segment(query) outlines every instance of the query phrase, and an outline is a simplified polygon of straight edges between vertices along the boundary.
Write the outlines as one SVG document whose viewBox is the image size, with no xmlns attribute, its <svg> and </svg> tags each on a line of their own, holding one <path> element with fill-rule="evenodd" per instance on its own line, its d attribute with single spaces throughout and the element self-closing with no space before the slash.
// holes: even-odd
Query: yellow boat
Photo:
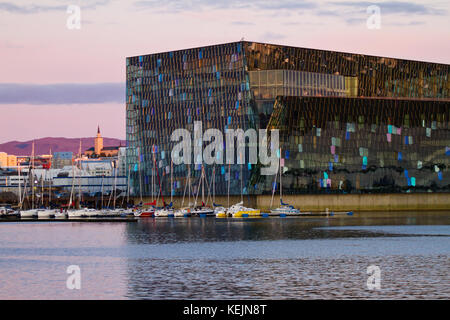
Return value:
<svg viewBox="0 0 450 320">
<path fill-rule="evenodd" d="M 232 217 L 247 217 L 256 216 L 260 216 L 261 214 L 260 210 L 256 209 L 253 209 L 249 210 L 244 210 L 238 211 L 232 215 L 234 216 Z"/>
<path fill-rule="evenodd" d="M 216 212 L 216 217 L 221 218 L 226 218 L 227 216 L 228 215 L 224 212 L 218 212 L 217 214 Z"/>
<path fill-rule="evenodd" d="M 232 217 L 240 218 L 241 217 L 251 217 L 260 216 L 261 214 L 260 210 L 258 209 L 248 208 L 244 207 L 242 202 L 241 202 L 230 207 L 228 212 L 231 213 Z"/>
</svg>

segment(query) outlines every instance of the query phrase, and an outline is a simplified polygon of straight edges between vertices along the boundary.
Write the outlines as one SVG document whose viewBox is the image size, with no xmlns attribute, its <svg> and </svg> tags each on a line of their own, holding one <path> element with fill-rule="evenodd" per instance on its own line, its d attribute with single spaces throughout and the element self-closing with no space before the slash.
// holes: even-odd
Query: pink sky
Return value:
<svg viewBox="0 0 450 320">
<path fill-rule="evenodd" d="M 255 0 L 249 2 L 230 0 L 213 1 L 199 0 L 186 2 L 173 0 L 157 2 L 140 1 L 88 0 L 41 0 L 37 6 L 34 1 L 0 1 L 0 88 L 2 84 L 68 84 L 125 83 L 125 57 L 240 40 L 243 36 L 246 40 L 395 57 L 444 63 L 450 63 L 450 4 L 446 1 L 372 1 L 381 7 L 381 29 L 371 31 L 366 25 L 368 1 L 281 1 L 271 2 Z M 82 137 L 95 135 L 97 124 L 102 127 L 102 135 L 109 137 L 125 139 L 125 104 L 118 101 L 70 104 L 62 102 L 58 104 L 25 104 L 17 102 L 3 102 L 0 91 L 0 143 L 12 140 L 22 140 L 50 136 Z M 81 5 L 81 30 L 69 30 L 66 26 L 66 21 L 69 16 L 65 9 L 69 5 Z"/>
</svg>

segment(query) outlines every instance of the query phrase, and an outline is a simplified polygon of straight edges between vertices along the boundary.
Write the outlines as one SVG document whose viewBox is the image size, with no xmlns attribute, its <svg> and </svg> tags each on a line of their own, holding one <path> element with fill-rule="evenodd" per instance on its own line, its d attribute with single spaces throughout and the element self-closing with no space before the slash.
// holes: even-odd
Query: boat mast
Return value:
<svg viewBox="0 0 450 320">
<path fill-rule="evenodd" d="M 75 184 L 75 173 L 74 164 L 74 160 L 72 157 L 72 186 L 69 200 L 68 209 L 69 210 L 72 204 L 73 200 L 73 196 Z"/>
<path fill-rule="evenodd" d="M 170 167 L 171 171 L 171 204 L 173 200 L 173 162 L 171 159 L 171 169 Z"/>
<path fill-rule="evenodd" d="M 114 183 L 113 196 L 113 209 L 115 209 L 116 205 L 117 182 L 117 165 L 118 164 L 114 163 L 114 169 L 113 167 L 114 173 L 114 180 L 113 185 Z"/>
<path fill-rule="evenodd" d="M 272 208 L 274 196 L 276 188 L 277 177 L 279 172 L 280 166 L 274 176 L 272 187 L 272 195 L 271 199 L 270 208 Z"/>
<path fill-rule="evenodd" d="M 140 196 L 140 200 L 142 204 L 142 185 L 141 168 L 141 163 L 140 165 L 141 160 L 140 149 L 138 146 L 138 164 L 139 180 L 139 184 Z"/>
<path fill-rule="evenodd" d="M 201 175 L 201 179 L 202 195 L 202 204 L 203 206 L 205 202 L 204 201 L 204 182 L 205 176 L 204 167 L 202 163 L 201 168 L 202 172 Z"/>
<path fill-rule="evenodd" d="M 114 165 L 112 161 L 110 161 L 112 170 L 110 177 L 111 178 L 110 181 L 111 184 L 109 185 L 111 186 L 109 195 L 108 200 L 107 208 L 109 209 L 113 193 L 114 175 L 114 171 L 113 173 L 114 167 Z"/>
<path fill-rule="evenodd" d="M 282 163 L 282 150 L 280 147 L 280 158 L 279 162 L 280 172 L 280 203 L 282 200 L 282 176 L 283 172 Z"/>
<path fill-rule="evenodd" d="M 81 209 L 81 176 L 81 140 L 80 138 L 79 145 L 79 152 L 78 156 L 79 166 L 80 173 L 78 179 L 79 185 L 78 189 L 79 207 Z"/>
<path fill-rule="evenodd" d="M 127 207 L 129 202 L 130 188 L 130 178 L 131 166 L 130 164 L 128 169 L 127 184 Z"/>
<path fill-rule="evenodd" d="M 45 170 L 43 169 L 41 176 L 41 207 L 45 206 L 44 205 L 44 180 Z"/>
<path fill-rule="evenodd" d="M 48 204 L 49 208 L 51 207 L 51 203 L 52 187 L 52 174 L 50 171 L 49 176 L 50 176 L 49 183 L 49 195 Z"/>
<path fill-rule="evenodd" d="M 243 172 L 243 165 L 241 164 L 240 172 L 241 184 L 241 201 L 243 204 L 243 176 L 242 178 Z"/>
<path fill-rule="evenodd" d="M 155 157 L 153 147 L 152 148 L 152 164 L 151 187 L 151 197 L 152 203 L 154 200 L 154 195 L 155 191 L 154 187 L 155 181 Z"/>
<path fill-rule="evenodd" d="M 228 184 L 227 199 L 228 205 L 226 206 L 230 207 L 230 189 L 231 173 L 231 164 L 229 164 L 228 173 Z"/>
<path fill-rule="evenodd" d="M 212 176 L 213 182 L 213 206 L 215 203 L 215 166 L 214 164 L 213 171 L 213 178 Z"/>
<path fill-rule="evenodd" d="M 20 167 L 20 163 L 19 161 L 18 169 L 19 185 L 19 208 L 21 209 L 22 200 L 21 191 L 21 176 Z"/>
<path fill-rule="evenodd" d="M 50 206 L 51 200 L 51 188 L 53 179 L 52 178 L 52 173 L 53 172 L 49 171 L 49 177 L 50 175 L 49 184 L 49 194 L 48 203 L 49 209 L 51 205 Z M 52 152 L 50 147 L 50 166 L 48 170 L 51 170 L 51 165 L 53 157 L 52 156 Z"/>
<path fill-rule="evenodd" d="M 189 200 L 188 205 L 190 208 L 191 204 L 191 194 L 192 190 L 191 185 L 191 166 L 192 165 L 188 164 L 188 184 Z"/>
<path fill-rule="evenodd" d="M 102 174 L 102 178 L 101 193 L 101 209 L 103 209 L 103 201 L 104 185 L 104 174 Z"/>
<path fill-rule="evenodd" d="M 34 146 L 34 141 L 33 139 L 32 148 L 31 166 L 31 180 L 32 198 L 32 209 L 34 209 L 34 152 L 35 144 Z M 30 173 L 29 174 L 30 176 Z"/>
</svg>

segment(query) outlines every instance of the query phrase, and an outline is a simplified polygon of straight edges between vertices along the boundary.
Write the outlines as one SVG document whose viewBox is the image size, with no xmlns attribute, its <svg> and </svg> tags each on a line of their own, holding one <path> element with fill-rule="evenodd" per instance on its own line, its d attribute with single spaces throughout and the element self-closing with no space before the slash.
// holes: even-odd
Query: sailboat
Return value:
<svg viewBox="0 0 450 320">
<path fill-rule="evenodd" d="M 243 206 L 243 176 L 242 163 L 240 168 L 241 196 L 241 201 L 238 203 L 230 207 L 227 211 L 227 213 L 233 217 L 237 218 L 240 217 L 251 217 L 260 216 L 261 214 L 260 210 L 256 209 L 250 208 Z"/>
<path fill-rule="evenodd" d="M 203 164 L 201 166 L 201 174 L 199 182 L 199 188 L 198 188 L 194 206 L 193 210 L 191 212 L 192 215 L 197 216 L 204 217 L 211 216 L 215 216 L 215 214 L 214 209 L 211 208 L 206 205 L 204 201 L 204 186 L 206 179 L 205 170 Z M 202 203 L 200 206 L 196 206 L 198 197 L 200 191 L 200 187 L 202 190 Z"/>
<path fill-rule="evenodd" d="M 41 178 L 41 208 L 37 209 L 37 212 L 38 218 L 54 218 L 55 216 L 55 210 L 48 208 L 44 208 L 44 185 L 45 175 L 44 177 L 45 171 L 43 171 L 40 178 Z"/>
<path fill-rule="evenodd" d="M 227 215 L 226 209 L 224 206 L 215 203 L 215 167 L 213 168 L 212 183 L 212 191 L 213 189 L 212 201 L 214 209 L 215 216 L 219 218 L 223 218 L 228 216 Z"/>
<path fill-rule="evenodd" d="M 154 215 L 156 217 L 174 217 L 174 212 L 173 203 L 171 200 L 170 204 L 166 205 L 164 199 L 164 197 L 162 191 L 162 179 L 163 179 L 165 175 L 164 171 L 165 169 L 163 167 L 163 177 L 160 181 L 159 177 L 159 173 L 157 168 L 156 170 L 159 183 L 159 189 L 158 199 L 160 194 L 162 199 L 163 205 L 163 207 L 157 210 L 155 210 Z M 172 184 L 171 189 L 171 194 L 172 194 L 173 186 Z M 171 176 L 172 174 L 172 165 L 171 167 Z M 172 200 L 172 195 L 171 197 Z"/>
<path fill-rule="evenodd" d="M 3 218 L 19 218 L 20 216 L 20 214 L 15 211 L 9 206 L 3 206 L 1 207 L 0 208 L 0 219 Z"/>
<path fill-rule="evenodd" d="M 282 178 L 283 170 L 284 166 L 281 157 L 281 148 L 280 151 L 279 173 L 280 179 L 280 207 L 271 210 L 269 215 L 284 216 L 296 216 L 301 214 L 300 210 L 293 207 L 293 206 L 283 202 L 282 197 Z M 271 204 L 272 204 L 276 183 L 277 182 L 274 182 L 274 187 L 273 187 Z M 276 180 L 276 174 L 275 176 L 275 180 Z"/>
<path fill-rule="evenodd" d="M 190 172 L 190 167 L 188 164 L 188 170 L 187 174 L 185 187 L 182 201 L 181 206 L 181 208 L 175 211 L 174 214 L 175 217 L 189 217 L 192 215 L 191 210 L 192 209 L 188 206 L 186 207 L 183 206 L 184 204 L 186 193 L 186 189 L 188 192 L 189 201 L 189 205 L 190 205 L 191 187 Z"/>
<path fill-rule="evenodd" d="M 29 166 L 28 177 L 27 181 L 30 186 L 32 194 L 31 205 L 31 209 L 25 210 L 20 210 L 20 217 L 23 218 L 37 218 L 38 216 L 37 210 L 34 207 L 34 145 L 35 147 L 34 142 L 33 140 L 32 147 L 31 163 Z M 25 184 L 24 191 L 24 195 L 26 194 L 26 186 Z M 24 197 L 23 196 L 22 202 L 20 205 L 20 209 L 22 206 Z"/>
</svg>

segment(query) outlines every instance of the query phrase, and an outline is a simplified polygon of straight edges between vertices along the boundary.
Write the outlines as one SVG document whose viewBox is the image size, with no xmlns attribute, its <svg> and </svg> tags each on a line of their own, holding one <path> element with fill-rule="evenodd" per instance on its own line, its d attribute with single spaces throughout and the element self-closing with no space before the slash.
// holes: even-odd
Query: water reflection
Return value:
<svg viewBox="0 0 450 320">
<path fill-rule="evenodd" d="M 136 223 L 0 223 L 0 298 L 18 299 L 248 299 L 385 298 L 450 298 L 448 279 L 450 244 L 450 212 L 438 213 L 374 213 L 363 216 L 319 218 L 210 219 L 206 218 L 174 219 L 143 219 Z M 66 290 L 66 267 L 71 264 L 80 265 L 82 272 L 82 291 Z M 380 266 L 382 273 L 382 291 L 370 291 L 366 289 L 367 267 L 372 264 Z"/>
</svg>

